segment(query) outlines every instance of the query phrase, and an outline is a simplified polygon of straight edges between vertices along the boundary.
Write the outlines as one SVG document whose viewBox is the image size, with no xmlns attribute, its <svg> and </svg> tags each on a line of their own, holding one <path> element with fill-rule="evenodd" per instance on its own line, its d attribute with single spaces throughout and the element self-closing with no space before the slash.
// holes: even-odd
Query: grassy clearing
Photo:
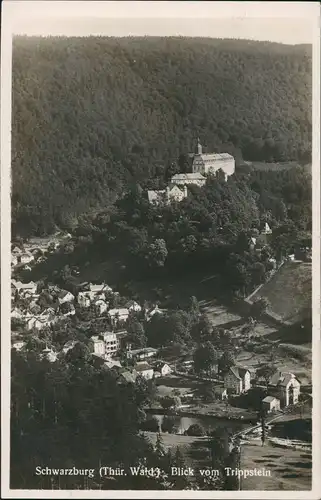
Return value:
<svg viewBox="0 0 321 500">
<path fill-rule="evenodd" d="M 242 445 L 242 450 L 241 467 L 244 469 L 264 468 L 271 471 L 271 477 L 266 476 L 256 477 L 249 477 L 243 480 L 241 485 L 243 490 L 307 490 L 311 489 L 311 480 L 312 476 L 311 471 L 312 466 L 311 455 L 300 450 L 296 450 L 287 448 L 277 448 L 268 443 L 263 448 L 258 441 Z"/>
</svg>

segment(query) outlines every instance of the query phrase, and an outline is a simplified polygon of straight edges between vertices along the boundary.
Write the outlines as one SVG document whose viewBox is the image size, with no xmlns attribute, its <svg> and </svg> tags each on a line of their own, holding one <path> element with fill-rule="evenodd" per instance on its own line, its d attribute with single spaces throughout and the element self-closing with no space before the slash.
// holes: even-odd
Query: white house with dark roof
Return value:
<svg viewBox="0 0 321 500">
<path fill-rule="evenodd" d="M 14 290 L 18 290 L 19 293 L 22 293 L 26 291 L 30 292 L 31 294 L 35 294 L 37 290 L 37 284 L 32 281 L 27 283 L 22 283 L 21 281 L 17 281 L 13 279 L 12 281 L 11 279 L 11 286 Z"/>
<path fill-rule="evenodd" d="M 120 321 L 126 321 L 128 318 L 129 314 L 129 310 L 126 308 L 113 308 L 108 311 L 108 315 L 110 319 L 113 323 L 117 323 Z"/>
<path fill-rule="evenodd" d="M 249 390 L 251 386 L 251 375 L 248 369 L 242 367 L 232 366 L 229 370 L 224 377 L 224 385 L 227 389 L 229 393 L 230 392 L 238 395 Z"/>
<path fill-rule="evenodd" d="M 155 377 L 159 377 L 161 376 L 165 377 L 165 376 L 170 374 L 172 371 L 171 367 L 165 362 L 159 361 L 160 362 L 156 362 L 154 366 L 154 371 Z"/>
<path fill-rule="evenodd" d="M 129 348 L 127 352 L 127 357 L 129 358 L 134 357 L 137 359 L 142 360 L 150 358 L 156 356 L 157 352 L 158 352 L 157 349 L 150 347 L 146 347 L 138 349 L 133 349 Z"/>
<path fill-rule="evenodd" d="M 280 400 L 273 396 L 267 396 L 262 400 L 262 404 L 263 408 L 264 409 L 268 412 L 271 412 L 280 410 Z"/>
<path fill-rule="evenodd" d="M 293 373 L 277 371 L 271 378 L 268 385 L 268 391 L 269 395 L 273 396 L 280 400 L 281 408 L 298 403 L 301 385 L 299 380 Z"/>
<path fill-rule="evenodd" d="M 29 252 L 24 252 L 18 256 L 18 262 L 22 264 L 27 264 L 34 261 L 35 259 L 33 255 Z"/>
<path fill-rule="evenodd" d="M 111 287 L 104 283 L 98 284 L 94 284 L 90 283 L 89 286 L 89 295 L 92 301 L 95 298 L 100 298 L 104 299 L 106 297 L 106 293 L 110 293 L 113 291 Z"/>
<path fill-rule="evenodd" d="M 65 304 L 63 303 L 71 302 L 75 299 L 74 295 L 70 292 L 65 290 L 61 290 L 58 294 L 58 301 L 60 305 Z"/>
<path fill-rule="evenodd" d="M 189 156 L 193 158 L 192 169 L 193 173 L 199 173 L 204 174 L 215 173 L 221 169 L 225 174 L 226 179 L 235 172 L 235 160 L 233 156 L 227 153 L 203 153 L 203 149 L 198 138 L 196 149 L 194 153 L 191 153 Z"/>
<path fill-rule="evenodd" d="M 152 317 L 156 314 L 157 316 L 158 314 L 160 315 L 165 313 L 166 311 L 162 309 L 161 310 L 157 304 L 154 308 L 148 311 L 147 310 L 146 317 L 147 321 L 150 321 Z"/>
<path fill-rule="evenodd" d="M 190 173 L 182 173 L 176 174 L 172 177 L 171 182 L 173 184 L 180 185 L 178 186 L 191 185 L 196 185 L 200 187 L 204 185 L 206 183 L 206 179 L 201 173 L 197 172 L 194 172 Z"/>
<path fill-rule="evenodd" d="M 141 312 L 142 310 L 142 308 L 136 301 L 132 300 L 131 300 L 126 303 L 126 308 L 130 311 L 137 312 Z"/>
<path fill-rule="evenodd" d="M 106 352 L 105 345 L 105 341 L 102 339 L 97 335 L 90 337 L 90 339 L 92 348 L 92 352 L 97 355 L 101 356 L 105 356 L 105 350 Z"/>
</svg>

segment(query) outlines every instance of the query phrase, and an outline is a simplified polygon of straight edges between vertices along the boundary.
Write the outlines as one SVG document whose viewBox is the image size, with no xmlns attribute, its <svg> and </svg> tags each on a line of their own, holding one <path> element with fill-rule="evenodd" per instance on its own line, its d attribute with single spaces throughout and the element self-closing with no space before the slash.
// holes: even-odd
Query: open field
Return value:
<svg viewBox="0 0 321 500">
<path fill-rule="evenodd" d="M 254 441 L 242 445 L 241 468 L 246 469 L 263 468 L 271 471 L 271 477 L 266 476 L 256 477 L 248 477 L 242 480 L 241 487 L 242 490 L 309 490 L 311 487 L 311 471 L 312 467 L 311 454 L 304 451 L 287 448 L 278 448 L 267 442 L 262 448 L 260 441 Z"/>
<path fill-rule="evenodd" d="M 295 332 L 295 327 L 279 328 L 267 324 L 260 320 L 256 325 L 252 333 L 261 338 L 261 342 L 257 342 L 259 348 L 256 348 L 252 350 L 248 349 L 246 344 L 239 348 L 236 358 L 236 363 L 250 369 L 257 369 L 261 364 L 271 364 L 271 357 L 272 345 L 274 355 L 273 362 L 280 370 L 294 372 L 299 378 L 303 385 L 311 385 L 312 358 L 311 343 L 310 337 L 305 340 L 301 332 L 297 336 Z M 215 300 L 203 300 L 201 304 L 202 309 L 207 315 L 212 324 L 217 327 L 220 326 L 228 329 L 233 337 L 242 340 L 244 336 L 241 331 L 242 327 L 246 324 L 246 319 L 231 311 L 226 307 L 220 304 Z M 298 304 L 302 299 L 297 288 L 296 292 L 298 296 L 296 299 Z M 311 277 L 311 271 L 309 267 L 308 281 Z M 305 270 L 301 267 L 300 272 L 304 274 Z M 279 293 L 282 294 L 280 288 Z"/>
</svg>

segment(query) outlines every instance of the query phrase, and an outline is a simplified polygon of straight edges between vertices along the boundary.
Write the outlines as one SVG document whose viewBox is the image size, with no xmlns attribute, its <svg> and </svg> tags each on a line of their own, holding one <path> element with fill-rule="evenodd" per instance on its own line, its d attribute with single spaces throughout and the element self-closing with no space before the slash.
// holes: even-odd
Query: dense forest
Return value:
<svg viewBox="0 0 321 500">
<path fill-rule="evenodd" d="M 12 196 L 13 234 L 26 235 L 52 233 L 57 227 L 71 229 L 78 226 L 79 216 L 111 208 L 116 200 L 133 183 L 139 183 L 143 190 L 165 180 L 178 159 L 193 149 L 196 136 L 200 137 L 206 151 L 225 151 L 234 154 L 238 166 L 242 160 L 309 162 L 311 153 L 311 46 L 290 46 L 258 42 L 205 39 L 171 38 L 37 38 L 15 37 L 13 46 Z"/>
</svg>

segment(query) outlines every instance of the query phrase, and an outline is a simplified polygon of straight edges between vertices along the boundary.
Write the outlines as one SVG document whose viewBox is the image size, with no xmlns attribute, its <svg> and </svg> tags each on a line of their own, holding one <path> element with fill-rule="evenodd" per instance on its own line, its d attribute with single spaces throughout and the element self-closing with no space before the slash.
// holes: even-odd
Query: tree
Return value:
<svg viewBox="0 0 321 500">
<path fill-rule="evenodd" d="M 218 366 L 219 372 L 222 376 L 223 375 L 228 372 L 231 367 L 235 365 L 235 361 L 233 355 L 228 351 L 224 351 L 222 355 L 219 359 Z"/>
<path fill-rule="evenodd" d="M 156 397 L 156 386 L 154 380 L 146 380 L 142 375 L 138 375 L 135 381 L 134 389 L 136 402 L 139 408 L 153 403 Z"/>
<path fill-rule="evenodd" d="M 130 316 L 127 321 L 126 329 L 128 333 L 128 342 L 131 343 L 133 348 L 138 348 L 145 347 L 147 344 L 147 337 L 146 337 L 143 325 L 134 317 Z"/>
<path fill-rule="evenodd" d="M 166 396 L 162 398 L 160 402 L 162 407 L 166 410 L 171 409 L 175 409 L 181 405 L 181 401 L 179 397 L 177 396 Z"/>
<path fill-rule="evenodd" d="M 269 307 L 269 301 L 264 297 L 260 297 L 252 303 L 249 316 L 257 320 L 259 320 L 266 312 Z"/>
<path fill-rule="evenodd" d="M 190 312 L 192 322 L 197 322 L 199 318 L 200 314 L 200 306 L 198 301 L 196 297 L 194 296 L 192 296 L 190 300 L 189 314 Z"/>
<path fill-rule="evenodd" d="M 207 375 L 211 375 L 212 372 L 216 373 L 217 371 L 218 357 L 218 353 L 210 342 L 206 342 L 206 343 L 199 346 L 194 353 L 194 368 L 196 373 L 206 372 Z"/>
<path fill-rule="evenodd" d="M 258 368 L 256 372 L 256 376 L 259 378 L 263 378 L 265 380 L 266 386 L 267 388 L 270 380 L 272 376 L 277 370 L 276 366 L 272 365 L 264 365 L 259 368 Z"/>
<path fill-rule="evenodd" d="M 186 435 L 193 436 L 204 436 L 205 434 L 205 430 L 200 424 L 196 423 L 194 424 L 193 424 L 185 431 Z"/>
<path fill-rule="evenodd" d="M 165 240 L 161 238 L 157 238 L 154 242 L 149 245 L 146 257 L 148 261 L 150 266 L 153 267 L 155 266 L 159 268 L 164 266 L 168 253 Z"/>
<path fill-rule="evenodd" d="M 192 336 L 195 341 L 200 343 L 212 340 L 213 328 L 213 327 L 207 315 L 206 314 L 202 314 L 198 317 L 198 321 L 194 323 L 192 330 Z"/>
<path fill-rule="evenodd" d="M 146 431 L 153 432 L 159 432 L 159 423 L 156 417 L 152 416 L 154 417 L 149 417 L 146 421 L 142 423 L 142 429 Z"/>
<path fill-rule="evenodd" d="M 170 416 L 164 416 L 161 426 L 162 430 L 162 432 L 174 433 L 176 428 L 176 422 L 174 417 Z"/>
</svg>

